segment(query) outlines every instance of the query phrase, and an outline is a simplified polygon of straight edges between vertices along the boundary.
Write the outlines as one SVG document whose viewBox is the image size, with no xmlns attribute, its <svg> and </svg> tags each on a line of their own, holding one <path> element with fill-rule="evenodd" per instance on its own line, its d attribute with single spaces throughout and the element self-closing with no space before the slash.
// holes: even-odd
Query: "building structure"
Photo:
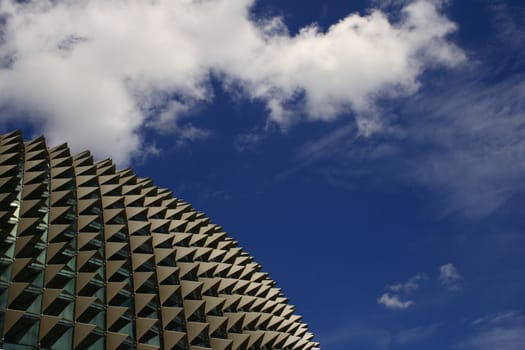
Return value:
<svg viewBox="0 0 525 350">
<path fill-rule="evenodd" d="M 131 169 L 117 170 L 111 160 L 96 162 L 88 151 L 73 156 L 66 144 L 48 149 L 43 136 L 24 143 L 20 130 L 0 137 L 0 349 L 181 349 L 253 350 L 257 349 L 318 350 L 318 344 L 275 283 L 245 251 L 217 225 L 184 201 L 173 197 L 169 190 L 157 187 L 149 178 L 138 178 Z"/>
</svg>

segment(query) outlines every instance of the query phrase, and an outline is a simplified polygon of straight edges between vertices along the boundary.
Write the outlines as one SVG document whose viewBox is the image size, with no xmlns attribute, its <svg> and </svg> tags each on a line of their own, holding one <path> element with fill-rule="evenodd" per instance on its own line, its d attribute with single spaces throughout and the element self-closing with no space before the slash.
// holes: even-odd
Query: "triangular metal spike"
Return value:
<svg viewBox="0 0 525 350">
<path fill-rule="evenodd" d="M 149 222 L 145 221 L 128 221 L 128 226 L 129 234 L 132 235 L 142 230 L 147 230 L 148 233 L 149 231 L 149 227 L 151 224 Z"/>
<path fill-rule="evenodd" d="M 111 220 L 120 215 L 120 216 L 124 217 L 124 213 L 125 213 L 124 209 L 120 208 L 116 208 L 118 209 L 105 209 L 104 212 L 104 223 L 110 223 Z"/>
<path fill-rule="evenodd" d="M 108 280 L 112 278 L 115 273 L 127 263 L 127 260 L 110 260 L 106 261 L 106 277 Z"/>
<path fill-rule="evenodd" d="M 188 319 L 194 313 L 202 307 L 203 307 L 205 302 L 202 300 L 185 300 L 183 301 L 184 307 L 184 311 L 186 319 Z"/>
<path fill-rule="evenodd" d="M 164 326 L 164 327 L 174 320 L 177 316 L 182 315 L 183 315 L 183 310 L 185 310 L 181 307 L 170 307 L 165 306 L 161 307 L 161 312 L 162 322 Z"/>
<path fill-rule="evenodd" d="M 173 248 L 173 244 L 174 234 L 167 234 L 153 233 L 151 234 L 152 238 L 152 244 L 154 248 L 155 248 L 161 245 L 165 245 Z"/>
<path fill-rule="evenodd" d="M 12 280 L 16 280 L 15 279 L 20 272 L 21 271 L 34 259 L 32 258 L 19 258 L 15 259 L 12 265 L 12 271 L 11 276 Z"/>
<path fill-rule="evenodd" d="M 144 293 L 135 293 L 134 301 L 135 303 L 135 312 L 136 314 L 140 313 L 147 304 L 153 300 L 156 296 L 156 294 Z"/>
<path fill-rule="evenodd" d="M 208 333 L 208 329 L 209 325 L 207 323 L 193 322 L 187 322 L 187 328 L 188 340 L 190 343 L 202 333 L 205 332 L 206 336 Z"/>
<path fill-rule="evenodd" d="M 246 333 L 250 335 L 250 337 L 247 346 L 249 348 L 260 348 L 260 345 L 262 341 L 264 334 L 263 332 L 257 331 L 246 331 Z"/>
<path fill-rule="evenodd" d="M 126 288 L 128 284 L 128 282 L 124 281 L 122 282 L 107 282 L 106 288 L 107 300 L 108 303 L 112 301 L 115 296 L 122 290 Z"/>
<path fill-rule="evenodd" d="M 246 348 L 248 342 L 250 337 L 250 335 L 246 334 L 228 333 L 228 338 L 233 340 L 232 350 L 238 350 Z"/>
<path fill-rule="evenodd" d="M 159 293 L 160 303 L 163 304 L 175 293 L 180 289 L 180 286 L 176 285 L 160 285 L 158 287 L 159 289 Z"/>
<path fill-rule="evenodd" d="M 244 320 L 245 314 L 241 312 L 237 313 L 226 313 L 225 311 L 224 316 L 228 317 L 228 331 L 239 326 L 242 326 L 242 324 Z"/>
<path fill-rule="evenodd" d="M 96 325 L 92 324 L 77 322 L 75 322 L 75 328 L 73 332 L 73 344 L 75 348 L 97 327 Z"/>
<path fill-rule="evenodd" d="M 134 290 L 137 291 L 145 282 L 153 277 L 154 277 L 154 272 L 134 272 L 133 275 Z"/>
<path fill-rule="evenodd" d="M 47 247 L 46 263 L 48 263 L 60 252 L 67 246 L 71 247 L 69 242 L 57 242 L 55 243 L 49 243 Z"/>
<path fill-rule="evenodd" d="M 173 255 L 174 258 L 175 250 L 174 248 L 156 248 L 155 251 L 155 260 L 157 265 L 157 269 L 159 267 L 158 264 L 166 258 L 171 255 Z"/>
<path fill-rule="evenodd" d="M 81 317 L 84 312 L 88 309 L 91 304 L 97 300 L 97 298 L 96 297 L 76 296 L 75 303 L 75 316 L 77 320 Z"/>
<path fill-rule="evenodd" d="M 142 265 L 151 260 L 154 260 L 154 254 L 149 254 L 133 253 L 132 256 L 133 269 L 136 270 L 142 266 Z"/>
<path fill-rule="evenodd" d="M 128 243 L 126 242 L 106 242 L 105 248 L 106 250 L 106 257 L 107 259 L 111 259 L 111 257 L 121 250 L 127 250 Z"/>
<path fill-rule="evenodd" d="M 0 165 L 0 176 L 6 176 L 5 174 L 9 173 L 11 171 L 18 169 L 18 164 L 11 164 L 9 165 Z"/>
<path fill-rule="evenodd" d="M 115 206 L 117 203 L 122 202 L 123 202 L 123 197 L 121 196 L 103 196 L 102 199 L 102 207 L 105 209 L 107 209 L 111 207 L 111 206 Z"/>
<path fill-rule="evenodd" d="M 49 264 L 46 266 L 45 275 L 44 286 L 47 287 L 47 284 L 67 265 L 63 264 Z"/>
<path fill-rule="evenodd" d="M 140 184 L 135 184 L 133 185 L 123 185 L 122 188 L 122 194 L 127 197 L 127 196 L 134 195 L 139 195 L 145 197 L 145 196 L 140 194 L 140 189 L 141 191 L 142 185 Z"/>
<path fill-rule="evenodd" d="M 79 269 L 85 265 L 87 261 L 88 261 L 98 253 L 97 251 L 79 251 L 77 254 L 77 269 Z"/>
<path fill-rule="evenodd" d="M 106 334 L 106 345 L 105 349 L 108 350 L 114 350 L 118 349 L 123 342 L 128 338 L 127 334 L 111 332 L 108 331 Z"/>
<path fill-rule="evenodd" d="M 91 223 L 96 222 L 100 219 L 100 215 L 82 215 L 78 216 L 77 224 L 78 230 L 80 232 L 85 230 Z"/>
<path fill-rule="evenodd" d="M 42 198 L 43 199 L 24 200 L 22 201 L 20 209 L 20 216 L 25 216 L 28 212 L 36 207 L 42 207 L 46 204 L 46 199 Z"/>
<path fill-rule="evenodd" d="M 47 288 L 43 291 L 42 306 L 42 310 L 46 310 L 46 308 L 58 298 L 62 293 L 62 289 Z"/>
<path fill-rule="evenodd" d="M 149 206 L 148 209 L 148 219 L 153 220 L 158 220 L 156 219 L 151 219 L 154 217 L 160 217 L 164 218 L 167 208 L 163 206 L 153 207 Z M 164 220 L 162 219 L 157 219 L 160 220 Z"/>
<path fill-rule="evenodd" d="M 18 228 L 18 236 L 17 234 L 18 238 L 28 232 L 25 231 L 27 231 L 34 226 L 38 225 L 41 221 L 43 219 L 36 217 L 38 218 L 22 218 L 19 223 Z"/>
<path fill-rule="evenodd" d="M 157 319 L 145 318 L 137 317 L 136 320 L 136 332 L 137 330 L 136 339 L 140 340 L 145 333 L 149 330 L 156 324 L 160 321 Z"/>
<path fill-rule="evenodd" d="M 94 279 L 97 274 L 96 272 L 78 272 L 76 279 L 76 289 L 77 291 L 81 291 L 92 279 Z"/>
<path fill-rule="evenodd" d="M 210 345 L 212 349 L 217 350 L 231 350 L 232 348 L 233 341 L 230 339 L 228 339 L 210 338 Z"/>
<path fill-rule="evenodd" d="M 184 332 L 178 332 L 166 330 L 164 330 L 163 333 L 164 347 L 165 345 L 166 350 L 171 350 L 182 340 L 186 337 L 186 333 Z"/>
<path fill-rule="evenodd" d="M 107 322 L 107 328 L 111 328 L 116 321 L 118 321 L 121 316 L 129 310 L 129 308 L 128 307 L 118 306 L 107 306 L 106 318 Z"/>
<path fill-rule="evenodd" d="M 193 273 L 197 274 L 199 267 L 200 263 L 198 262 L 178 262 L 177 265 L 180 269 L 180 278 L 184 278 L 185 275 L 189 273 Z M 177 248 L 177 252 L 181 252 L 180 248 Z M 184 252 L 190 251 L 188 250 L 184 250 Z M 179 258 L 179 256 L 176 257 Z"/>
<path fill-rule="evenodd" d="M 83 213 L 88 209 L 96 205 L 98 206 L 99 199 L 95 198 L 92 198 L 88 199 L 81 199 L 77 200 L 77 211 L 79 215 L 87 215 Z"/>
<path fill-rule="evenodd" d="M 100 188 L 101 195 L 104 196 L 108 195 L 113 192 L 117 195 L 121 196 L 122 195 L 121 191 L 122 185 L 118 184 L 113 184 L 115 185 L 103 185 L 99 186 Z"/>
<path fill-rule="evenodd" d="M 77 187 L 77 196 L 78 200 L 89 199 L 93 193 L 98 193 L 98 187 Z"/>
<path fill-rule="evenodd" d="M 73 167 L 68 165 L 67 166 L 67 163 L 69 159 L 67 158 L 63 158 L 59 160 L 52 160 L 51 163 L 51 167 L 50 172 L 52 180 L 53 179 L 64 178 L 64 177 L 68 178 L 72 178 L 71 173 L 73 171 Z M 70 176 L 67 175 L 68 171 L 70 174 Z M 63 164 L 66 164 L 64 167 Z M 58 162 L 62 162 L 62 164 L 60 163 Z"/>
<path fill-rule="evenodd" d="M 145 196 L 143 195 L 126 195 L 126 190 L 128 186 L 123 186 L 124 202 L 126 207 L 131 206 L 135 206 L 136 205 L 141 207 L 145 206 L 143 204 Z"/>
<path fill-rule="evenodd" d="M 181 287 L 182 297 L 185 298 L 189 295 L 195 291 L 196 291 L 200 292 L 202 288 L 203 283 L 201 282 L 193 281 L 181 280 L 180 283 Z"/>
<path fill-rule="evenodd" d="M 137 350 L 156 350 L 160 349 L 160 346 L 156 345 L 145 344 L 143 343 L 138 343 L 137 346 Z"/>
<path fill-rule="evenodd" d="M 99 178 L 99 183 L 100 185 L 113 184 L 117 184 L 119 183 L 120 175 L 118 174 L 112 174 L 108 175 L 100 175 Z"/>
<path fill-rule="evenodd" d="M 181 232 L 182 230 L 183 229 L 179 229 L 188 223 L 187 222 L 186 220 L 171 220 L 170 222 L 169 231 L 172 232 Z M 168 212 L 167 215 L 168 217 Z M 168 211 L 169 213 L 169 210 Z"/>
<path fill-rule="evenodd" d="M 215 294 L 218 289 L 221 279 L 219 278 L 205 278 L 201 277 L 200 279 L 199 277 L 199 281 L 203 282 L 202 293 L 206 293 L 211 289 L 213 294 Z"/>
<path fill-rule="evenodd" d="M 207 313 L 217 308 L 221 309 L 222 311 L 222 306 L 225 302 L 226 299 L 222 297 L 203 296 L 202 299 L 206 302 L 205 305 L 205 312 Z"/>
<path fill-rule="evenodd" d="M 52 191 L 50 195 L 50 204 L 52 209 L 55 206 L 57 202 L 65 198 L 67 199 L 70 198 L 74 198 L 74 195 L 72 190 L 63 190 L 61 191 Z"/>
<path fill-rule="evenodd" d="M 125 209 L 128 220 L 135 221 L 145 221 L 143 220 L 137 220 L 136 217 L 140 215 L 143 215 L 146 219 L 148 207 L 126 207 Z"/>
<path fill-rule="evenodd" d="M 144 244 L 148 241 L 152 239 L 152 237 L 150 236 L 129 236 L 131 249 L 133 251 L 139 247 Z M 151 243 L 148 245 L 151 246 Z"/>
<path fill-rule="evenodd" d="M 36 241 L 39 239 L 34 236 L 28 235 L 30 236 L 25 236 L 17 237 L 15 247 L 15 257 L 17 257 L 20 252 L 32 241 Z"/>
<path fill-rule="evenodd" d="M 226 330 L 228 319 L 229 318 L 222 316 L 208 316 L 210 315 L 206 316 L 206 320 L 209 325 L 209 333 L 212 334 L 218 329 L 222 327 Z"/>
<path fill-rule="evenodd" d="M 179 261 L 187 259 L 189 259 L 193 260 L 193 256 L 196 250 L 196 248 L 184 247 L 176 247 L 176 260 Z"/>
<path fill-rule="evenodd" d="M 25 313 L 25 311 L 15 310 L 11 309 L 7 309 L 5 314 L 4 329 L 5 335 L 20 319 Z"/>
<path fill-rule="evenodd" d="M 105 224 L 104 227 L 104 235 L 106 240 L 110 240 L 114 235 L 120 232 L 126 232 L 127 230 L 126 225 L 118 224 Z"/>
<path fill-rule="evenodd" d="M 77 249 L 80 250 L 89 243 L 100 235 L 99 233 L 95 232 L 96 233 L 88 232 L 83 232 L 77 236 Z"/>
<path fill-rule="evenodd" d="M 178 280 L 179 273 L 179 269 L 178 267 L 170 266 L 156 266 L 156 272 L 158 284 L 163 284 L 164 281 L 170 277 L 175 276 Z"/>
<path fill-rule="evenodd" d="M 13 301 L 29 286 L 29 283 L 15 282 L 11 282 L 8 292 L 8 296 L 7 305 L 10 306 Z"/>
</svg>

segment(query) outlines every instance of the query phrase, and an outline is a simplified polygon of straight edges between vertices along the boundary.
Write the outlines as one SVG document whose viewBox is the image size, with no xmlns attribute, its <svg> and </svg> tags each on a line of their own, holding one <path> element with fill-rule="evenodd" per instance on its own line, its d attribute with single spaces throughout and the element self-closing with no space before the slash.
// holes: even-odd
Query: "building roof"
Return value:
<svg viewBox="0 0 525 350">
<path fill-rule="evenodd" d="M 43 136 L 24 143 L 20 131 L 0 136 L 0 286 L 0 348 L 9 348 L 9 344 L 26 345 L 30 348 L 63 349 L 232 349 L 270 349 L 315 350 L 318 344 L 275 283 L 245 251 L 217 225 L 186 202 L 173 196 L 171 191 L 155 186 L 150 179 L 137 177 L 131 169 L 117 170 L 111 159 L 95 162 L 88 151 L 72 156 L 67 144 L 48 149 Z"/>
</svg>

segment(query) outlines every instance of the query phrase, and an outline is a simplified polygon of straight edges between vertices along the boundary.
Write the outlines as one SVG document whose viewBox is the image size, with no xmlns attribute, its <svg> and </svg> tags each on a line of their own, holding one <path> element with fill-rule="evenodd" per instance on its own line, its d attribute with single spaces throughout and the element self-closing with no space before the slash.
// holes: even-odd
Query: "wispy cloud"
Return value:
<svg viewBox="0 0 525 350">
<path fill-rule="evenodd" d="M 442 285 L 451 291 L 461 291 L 462 289 L 461 282 L 463 281 L 463 277 L 459 274 L 456 268 L 452 263 L 447 263 L 449 264 L 442 265 L 439 270 L 440 270 L 439 279 Z"/>
<path fill-rule="evenodd" d="M 522 350 L 525 346 L 525 318 L 519 312 L 514 311 L 491 315 L 484 316 L 473 322 L 474 334 L 467 337 L 456 345 L 455 348 L 460 349 L 485 350 L 491 350 L 495 349 L 502 350 Z"/>
<path fill-rule="evenodd" d="M 392 295 L 388 293 L 385 293 L 379 297 L 377 301 L 378 303 L 383 305 L 387 308 L 392 309 L 404 310 L 414 305 L 414 301 L 410 300 L 403 301 L 399 295 L 395 294 Z"/>
<path fill-rule="evenodd" d="M 497 313 L 495 314 L 491 314 L 480 317 L 471 322 L 471 325 L 475 327 L 485 327 L 488 325 L 495 325 L 500 324 L 508 321 L 512 322 L 517 319 L 521 318 L 521 312 L 514 310 L 509 311 Z"/>
<path fill-rule="evenodd" d="M 416 303 L 414 301 L 408 299 L 408 295 L 416 291 L 420 286 L 420 282 L 429 278 L 424 274 L 417 274 L 406 280 L 408 281 L 388 285 L 384 288 L 390 292 L 388 292 L 383 294 L 378 298 L 377 302 L 383 305 L 389 309 L 394 309 L 403 310 L 408 308 L 414 305 Z"/>
<path fill-rule="evenodd" d="M 248 100 L 261 100 L 267 107 L 269 120 L 285 127 L 301 119 L 333 120 L 342 113 L 355 112 L 360 133 L 367 134 L 382 127 L 376 109 L 376 99 L 412 95 L 422 86 L 419 78 L 424 71 L 435 66 L 453 67 L 465 60 L 464 53 L 448 39 L 457 26 L 441 12 L 442 1 L 418 0 L 408 2 L 400 7 L 396 21 L 380 10 L 370 10 L 367 15 L 350 14 L 324 31 L 313 24 L 291 36 L 281 18 L 254 18 L 252 11 L 254 0 L 191 1 L 187 0 L 132 1 L 87 0 L 83 1 L 19 1 L 7 0 L 0 3 L 1 28 L 0 57 L 0 108 L 4 112 L 2 119 L 24 118 L 46 133 L 51 144 L 68 140 L 74 149 L 89 148 L 101 155 L 111 155 L 117 163 L 127 163 L 132 155 L 143 152 L 145 148 L 142 131 L 144 127 L 162 131 L 169 130 L 185 139 L 185 128 L 181 116 L 191 114 L 196 108 L 213 100 L 213 90 L 210 83 L 211 74 L 219 78 L 225 89 Z"/>
<path fill-rule="evenodd" d="M 427 280 L 428 278 L 426 275 L 422 274 L 417 274 L 406 281 L 404 282 L 391 285 L 388 285 L 387 288 L 388 289 L 394 292 L 398 292 L 411 293 L 415 291 L 419 288 L 419 282 L 423 280 Z"/>
<path fill-rule="evenodd" d="M 407 281 L 386 285 L 385 287 L 386 293 L 383 293 L 377 300 L 378 304 L 382 304 L 389 309 L 393 309 L 404 310 L 415 305 L 415 293 L 420 289 L 422 282 L 431 282 L 427 274 L 420 273 L 410 277 Z M 462 284 L 463 278 L 452 263 L 441 265 L 439 269 L 440 273 L 436 281 L 448 290 L 457 292 L 463 290 Z M 417 293 L 419 295 L 422 293 Z"/>
</svg>

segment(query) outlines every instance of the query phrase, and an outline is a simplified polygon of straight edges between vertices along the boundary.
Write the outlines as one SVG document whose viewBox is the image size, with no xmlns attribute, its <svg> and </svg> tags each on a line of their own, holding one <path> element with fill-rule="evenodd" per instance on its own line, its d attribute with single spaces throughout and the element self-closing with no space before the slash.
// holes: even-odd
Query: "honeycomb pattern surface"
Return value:
<svg viewBox="0 0 525 350">
<path fill-rule="evenodd" d="M 43 136 L 24 143 L 20 130 L 0 137 L 0 349 L 182 349 L 253 350 L 257 349 L 318 350 L 319 345 L 276 284 L 246 252 L 217 225 L 185 201 L 175 198 L 169 190 L 157 187 L 150 179 L 137 177 L 131 169 L 117 170 L 111 160 L 95 162 L 88 151 L 73 156 L 66 144 L 48 149 Z"/>
</svg>

